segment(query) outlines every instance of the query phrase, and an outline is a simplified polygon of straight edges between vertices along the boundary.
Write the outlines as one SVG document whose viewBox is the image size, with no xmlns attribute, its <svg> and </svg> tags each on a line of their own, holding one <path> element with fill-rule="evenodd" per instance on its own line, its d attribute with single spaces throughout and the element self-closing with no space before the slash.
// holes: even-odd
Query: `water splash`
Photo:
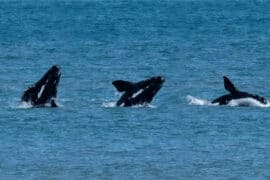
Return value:
<svg viewBox="0 0 270 180">
<path fill-rule="evenodd" d="M 132 108 L 151 108 L 152 109 L 156 108 L 156 106 L 146 103 L 145 104 L 141 104 L 132 106 Z"/>
<path fill-rule="evenodd" d="M 190 95 L 189 94 L 186 98 L 188 102 L 189 105 L 201 105 L 199 106 L 208 105 L 214 105 L 216 104 L 212 104 L 210 101 L 203 99 L 197 98 Z"/>
<path fill-rule="evenodd" d="M 103 104 L 102 102 L 102 107 L 108 108 L 112 108 L 117 107 L 116 104 L 116 102 L 104 102 Z"/>
<path fill-rule="evenodd" d="M 13 104 L 9 106 L 13 109 L 26 109 L 33 108 L 33 105 L 31 103 L 25 102 L 21 102 L 21 103 L 17 105 Z"/>
<path fill-rule="evenodd" d="M 45 105 L 38 106 L 34 106 L 29 102 L 23 102 L 16 100 L 17 101 L 13 100 L 15 101 L 10 101 L 8 104 L 8 106 L 12 109 L 28 109 L 36 107 L 38 108 L 41 107 L 50 108 L 51 106 L 51 104 L 50 103 L 46 103 Z M 62 108 L 63 106 L 64 108 L 64 105 L 58 101 L 56 103 L 58 107 Z"/>
</svg>

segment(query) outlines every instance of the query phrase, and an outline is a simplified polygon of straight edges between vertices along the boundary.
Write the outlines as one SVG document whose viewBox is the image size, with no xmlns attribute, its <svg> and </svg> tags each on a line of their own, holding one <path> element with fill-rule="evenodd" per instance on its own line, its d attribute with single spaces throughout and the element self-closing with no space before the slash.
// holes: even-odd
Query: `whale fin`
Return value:
<svg viewBox="0 0 270 180">
<path fill-rule="evenodd" d="M 51 101 L 51 107 L 58 107 L 58 106 L 53 98 Z"/>
<path fill-rule="evenodd" d="M 235 88 L 234 84 L 229 80 L 230 79 L 225 76 L 223 76 L 224 84 L 225 89 L 231 93 L 234 93 L 238 91 L 236 87 Z"/>
<path fill-rule="evenodd" d="M 133 85 L 133 83 L 127 81 L 119 80 L 115 80 L 117 81 L 113 81 L 112 83 L 116 88 L 119 92 L 130 91 L 132 89 Z"/>
</svg>

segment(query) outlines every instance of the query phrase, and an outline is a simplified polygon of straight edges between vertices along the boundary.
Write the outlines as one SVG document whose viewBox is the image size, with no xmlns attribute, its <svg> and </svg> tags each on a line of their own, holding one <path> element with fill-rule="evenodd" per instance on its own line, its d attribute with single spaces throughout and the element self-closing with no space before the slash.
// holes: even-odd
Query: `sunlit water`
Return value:
<svg viewBox="0 0 270 180">
<path fill-rule="evenodd" d="M 0 179 L 230 179 L 270 179 L 270 109 L 249 99 L 239 103 L 253 105 L 249 107 L 239 107 L 238 101 L 226 106 L 219 106 L 209 103 L 214 99 L 229 92 L 224 91 L 222 75 L 226 75 L 232 80 L 238 89 L 270 98 L 270 30 L 270 5 L 268 1 L 251 0 L 241 1 L 188 0 L 156 1 L 152 0 L 132 1 L 105 1 L 85 0 L 39 1 L 28 0 L 24 1 L 2 1 L 0 7 L 0 175 Z M 166 78 L 165 84 L 150 105 L 132 108 L 114 107 L 121 94 L 117 93 L 111 82 L 118 79 L 137 81 L 160 74 Z M 59 84 L 58 97 L 59 108 L 34 108 L 20 102 L 21 93 L 30 85 L 38 80 L 53 64 L 59 64 L 62 69 L 62 76 Z"/>
</svg>

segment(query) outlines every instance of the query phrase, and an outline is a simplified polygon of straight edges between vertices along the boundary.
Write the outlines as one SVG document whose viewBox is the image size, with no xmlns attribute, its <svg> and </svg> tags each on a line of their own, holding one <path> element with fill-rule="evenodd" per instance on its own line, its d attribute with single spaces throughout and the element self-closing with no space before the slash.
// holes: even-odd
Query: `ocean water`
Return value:
<svg viewBox="0 0 270 180">
<path fill-rule="evenodd" d="M 1 0 L 0 5 L 0 148 L 0 179 L 228 179 L 270 179 L 270 110 L 268 106 L 261 106 L 253 103 L 253 107 L 225 106 L 216 106 L 210 105 L 211 100 L 225 93 L 222 76 L 226 75 L 234 82 L 238 89 L 262 95 L 270 99 L 270 2 L 262 0 L 232 0 L 226 1 L 204 0 L 86 0 L 37 0 L 13 1 Z M 120 108 L 113 105 L 120 96 L 111 84 L 113 80 L 120 79 L 132 81 L 139 81 L 158 74 L 166 77 L 166 82 L 149 107 Z M 22 104 L 20 100 L 23 90 L 35 82 L 54 64 L 59 64 L 62 69 L 62 76 L 59 84 L 58 95 L 59 108 L 30 108 Z"/>
</svg>

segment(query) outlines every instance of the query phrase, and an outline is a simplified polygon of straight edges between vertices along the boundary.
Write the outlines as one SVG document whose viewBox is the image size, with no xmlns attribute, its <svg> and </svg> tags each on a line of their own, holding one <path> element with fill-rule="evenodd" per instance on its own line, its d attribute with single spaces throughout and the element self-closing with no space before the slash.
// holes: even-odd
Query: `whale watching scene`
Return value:
<svg viewBox="0 0 270 180">
<path fill-rule="evenodd" d="M 49 180 L 104 179 L 127 180 L 131 179 L 162 180 L 170 179 L 181 180 L 215 180 L 219 179 L 252 180 L 270 180 L 270 1 L 263 0 L 70 0 L 0 0 L 0 166 L 0 180 Z"/>
</svg>

